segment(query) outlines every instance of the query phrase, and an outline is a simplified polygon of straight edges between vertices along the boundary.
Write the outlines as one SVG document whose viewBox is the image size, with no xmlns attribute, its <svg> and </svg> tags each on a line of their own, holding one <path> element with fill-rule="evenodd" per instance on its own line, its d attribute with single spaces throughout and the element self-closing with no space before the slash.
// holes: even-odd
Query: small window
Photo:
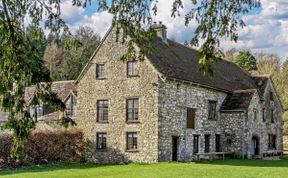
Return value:
<svg viewBox="0 0 288 178">
<path fill-rule="evenodd" d="M 105 65 L 103 64 L 96 64 L 96 77 L 97 79 L 101 79 L 105 78 Z"/>
<path fill-rule="evenodd" d="M 33 118 L 40 118 L 43 114 L 42 106 L 44 106 L 42 104 L 39 104 L 35 105 L 31 105 L 30 108 L 30 116 Z"/>
<path fill-rule="evenodd" d="M 193 153 L 196 154 L 199 152 L 199 135 L 194 135 L 193 144 Z"/>
<path fill-rule="evenodd" d="M 77 100 L 76 102 L 76 97 L 75 97 L 72 95 L 70 95 L 68 99 L 67 99 L 65 103 L 66 107 L 67 115 L 69 117 L 75 117 L 76 113 L 76 104 Z"/>
<path fill-rule="evenodd" d="M 210 151 L 210 135 L 206 134 L 208 135 L 205 135 L 205 153 L 209 153 Z"/>
<path fill-rule="evenodd" d="M 213 120 L 217 119 L 216 118 L 216 106 L 217 102 L 215 101 L 209 101 L 208 112 L 208 119 Z"/>
<path fill-rule="evenodd" d="M 215 150 L 216 152 L 220 152 L 221 150 L 221 138 L 220 134 L 216 134 L 215 137 Z"/>
<path fill-rule="evenodd" d="M 272 123 L 276 122 L 274 120 L 274 109 L 271 109 L 271 114 L 270 112 L 271 116 L 271 123 Z"/>
<path fill-rule="evenodd" d="M 195 129 L 195 112 L 196 110 L 191 108 L 187 108 L 187 128 Z"/>
<path fill-rule="evenodd" d="M 129 61 L 127 64 L 127 72 L 128 76 L 138 76 L 139 71 L 138 70 L 138 62 L 136 61 Z"/>
<path fill-rule="evenodd" d="M 266 115 L 266 109 L 264 107 L 262 110 L 262 119 L 264 123 L 266 120 L 265 113 Z"/>
<path fill-rule="evenodd" d="M 271 149 L 276 149 L 276 135 L 270 134 L 269 137 L 268 144 L 268 148 Z"/>
<path fill-rule="evenodd" d="M 126 117 L 128 122 L 138 121 L 139 117 L 139 102 L 138 98 L 134 98 L 132 99 L 127 99 L 126 108 Z"/>
<path fill-rule="evenodd" d="M 107 148 L 107 133 L 97 133 L 97 139 L 96 137 L 97 141 L 96 139 L 97 146 L 98 151 L 99 150 L 103 150 Z"/>
<path fill-rule="evenodd" d="M 97 121 L 100 122 L 108 122 L 108 107 L 109 103 L 108 100 L 98 100 L 97 103 Z"/>
<path fill-rule="evenodd" d="M 257 111 L 258 113 L 257 109 L 255 109 L 253 110 L 254 114 L 254 120 L 257 120 Z"/>
<path fill-rule="evenodd" d="M 137 132 L 128 132 L 127 135 L 127 150 L 137 150 L 138 146 L 137 139 Z"/>
<path fill-rule="evenodd" d="M 270 94 L 270 101 L 274 101 L 273 92 L 271 90 L 269 96 Z"/>
</svg>

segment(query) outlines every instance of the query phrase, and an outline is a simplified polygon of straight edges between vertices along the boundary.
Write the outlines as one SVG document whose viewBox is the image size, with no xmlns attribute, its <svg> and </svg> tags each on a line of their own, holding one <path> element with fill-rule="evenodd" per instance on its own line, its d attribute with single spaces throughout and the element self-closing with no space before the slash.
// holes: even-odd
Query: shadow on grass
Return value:
<svg viewBox="0 0 288 178">
<path fill-rule="evenodd" d="M 38 165 L 28 167 L 24 167 L 17 169 L 0 169 L 0 176 L 7 175 L 13 175 L 21 173 L 35 173 L 52 171 L 63 170 L 72 170 L 87 169 L 105 167 L 111 166 L 115 166 L 117 164 L 102 164 L 84 163 L 58 163 L 54 164 L 50 164 Z"/>
<path fill-rule="evenodd" d="M 288 156 L 284 157 L 280 160 L 260 160 L 236 159 L 217 160 L 207 161 L 198 162 L 195 164 L 205 164 L 227 166 L 236 166 L 259 167 L 287 167 L 288 169 Z"/>
</svg>

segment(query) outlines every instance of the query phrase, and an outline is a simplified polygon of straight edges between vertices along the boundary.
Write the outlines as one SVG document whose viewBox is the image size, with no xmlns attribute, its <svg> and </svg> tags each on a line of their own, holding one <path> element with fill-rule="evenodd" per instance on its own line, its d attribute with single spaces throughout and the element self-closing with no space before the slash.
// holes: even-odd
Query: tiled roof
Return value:
<svg viewBox="0 0 288 178">
<path fill-rule="evenodd" d="M 163 42 L 160 38 L 156 38 L 152 41 L 152 45 L 156 48 L 156 52 L 152 53 L 147 56 L 156 69 L 165 76 L 169 78 L 192 82 L 198 84 L 204 85 L 210 87 L 230 92 L 237 90 L 256 89 L 257 87 L 249 73 L 248 73 L 232 62 L 224 60 L 221 60 L 217 63 L 215 65 L 213 69 L 214 73 L 213 77 L 206 77 L 201 74 L 198 69 L 198 65 L 199 57 L 198 51 L 180 44 L 176 42 L 169 40 L 167 42 Z"/>
<path fill-rule="evenodd" d="M 75 81 L 73 80 L 70 80 L 66 81 L 56 81 L 52 83 L 51 87 L 52 91 L 56 93 L 60 99 L 64 102 L 64 101 L 70 93 L 72 90 L 76 95 L 77 91 L 76 93 Z M 28 104 L 32 98 L 33 100 L 33 95 L 35 91 L 35 87 L 33 86 L 31 87 L 27 87 L 25 91 L 25 100 Z"/>
<path fill-rule="evenodd" d="M 222 105 L 220 110 L 223 112 L 224 111 L 242 111 L 247 110 L 250 104 L 250 102 L 253 96 L 256 91 L 256 89 L 251 89 L 253 90 L 241 90 L 235 91 L 231 94 L 228 94 L 227 98 L 225 100 Z"/>
</svg>

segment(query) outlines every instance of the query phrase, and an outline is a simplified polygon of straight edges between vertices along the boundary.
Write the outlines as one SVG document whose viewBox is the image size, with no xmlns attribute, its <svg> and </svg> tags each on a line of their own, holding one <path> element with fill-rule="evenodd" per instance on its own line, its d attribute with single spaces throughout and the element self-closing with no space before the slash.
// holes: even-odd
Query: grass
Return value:
<svg viewBox="0 0 288 178">
<path fill-rule="evenodd" d="M 223 178 L 277 178 L 275 177 L 283 178 L 288 177 L 288 158 L 281 160 L 242 160 L 238 159 L 226 160 L 219 160 L 195 163 L 167 163 L 145 164 L 114 165 L 81 164 L 63 164 L 65 163 L 50 165 L 42 165 L 23 168 L 16 170 L 4 170 L 0 171 L 0 177 L 12 177 L 31 178 L 35 177 L 39 178 L 70 177 L 68 178 L 79 177 L 95 177 L 99 178 L 103 177 L 108 178 L 166 178 L 188 178 L 192 177 Z"/>
</svg>

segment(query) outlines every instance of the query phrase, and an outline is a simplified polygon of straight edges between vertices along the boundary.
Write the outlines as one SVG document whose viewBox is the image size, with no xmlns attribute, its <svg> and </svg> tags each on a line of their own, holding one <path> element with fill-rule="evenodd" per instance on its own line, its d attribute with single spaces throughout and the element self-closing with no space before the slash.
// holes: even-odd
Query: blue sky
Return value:
<svg viewBox="0 0 288 178">
<path fill-rule="evenodd" d="M 229 49 L 233 47 L 241 49 L 248 49 L 254 52 L 264 52 L 275 53 L 283 58 L 288 56 L 288 0 L 261 0 L 262 5 L 260 9 L 255 9 L 249 14 L 242 17 L 247 25 L 244 29 L 240 29 L 239 32 L 240 37 L 238 43 L 233 43 L 223 38 L 221 47 L 224 49 Z M 106 12 L 97 12 L 97 6 L 94 0 L 91 6 L 89 6 L 84 9 L 80 7 L 73 7 L 70 0 L 67 0 L 62 3 L 62 15 L 64 19 L 69 25 L 72 31 L 76 29 L 79 25 L 90 26 L 94 28 L 96 32 L 103 36 L 111 24 L 112 16 Z M 184 22 L 184 15 L 191 7 L 191 0 L 183 0 L 184 9 L 181 12 L 181 17 L 171 18 L 171 7 L 173 0 L 158 0 L 158 12 L 157 16 L 153 17 L 153 21 L 161 21 L 168 27 L 168 37 L 182 43 L 186 40 L 190 40 L 193 36 L 193 32 L 197 24 L 194 20 L 191 22 L 188 27 L 185 27 Z"/>
</svg>

